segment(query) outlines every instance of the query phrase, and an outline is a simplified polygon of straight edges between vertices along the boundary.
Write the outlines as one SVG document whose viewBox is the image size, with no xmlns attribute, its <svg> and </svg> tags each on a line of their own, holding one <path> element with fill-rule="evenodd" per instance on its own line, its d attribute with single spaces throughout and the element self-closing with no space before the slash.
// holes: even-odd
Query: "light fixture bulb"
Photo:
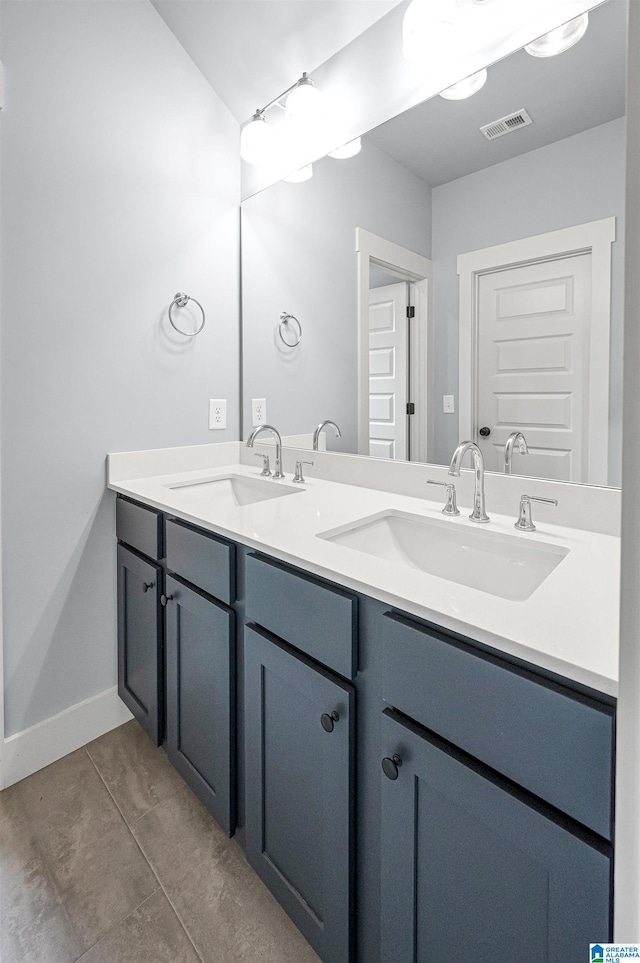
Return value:
<svg viewBox="0 0 640 963">
<path fill-rule="evenodd" d="M 541 36 L 524 47 L 525 51 L 531 55 L 539 58 L 555 56 L 566 51 L 576 44 L 584 35 L 588 26 L 588 14 L 586 12 L 577 17 Z"/>
<path fill-rule="evenodd" d="M 275 136 L 273 131 L 266 122 L 263 114 L 256 112 L 252 118 L 241 130 L 240 145 L 240 154 L 243 160 L 252 165 L 262 164 L 271 159 L 274 152 Z"/>
<path fill-rule="evenodd" d="M 357 155 L 361 149 L 361 137 L 358 137 L 353 140 L 330 152 L 328 156 L 337 159 L 348 159 Z"/>
<path fill-rule="evenodd" d="M 488 74 L 487 68 L 477 72 L 441 91 L 439 95 L 443 98 L 449 100 L 460 100 L 468 98 L 480 90 L 486 82 Z"/>
<path fill-rule="evenodd" d="M 297 84 L 289 94 L 286 101 L 286 118 L 297 123 L 312 123 L 318 118 L 322 110 L 323 102 L 322 95 L 305 72 L 304 72 Z"/>
<path fill-rule="evenodd" d="M 404 15 L 403 24 L 403 54 L 408 61 L 415 62 L 435 56 L 440 56 L 453 45 L 455 38 L 455 29 L 458 19 L 458 8 L 455 0 L 412 0 Z"/>
<path fill-rule="evenodd" d="M 313 175 L 312 163 L 303 167 L 284 178 L 284 180 L 290 183 L 302 183 L 311 179 Z"/>
</svg>

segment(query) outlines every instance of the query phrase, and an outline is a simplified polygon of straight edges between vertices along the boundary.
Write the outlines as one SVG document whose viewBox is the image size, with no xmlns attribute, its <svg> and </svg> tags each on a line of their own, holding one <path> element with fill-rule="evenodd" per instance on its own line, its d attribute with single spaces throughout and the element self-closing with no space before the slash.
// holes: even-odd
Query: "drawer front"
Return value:
<svg viewBox="0 0 640 963">
<path fill-rule="evenodd" d="M 156 510 L 131 501 L 119 495 L 116 501 L 116 534 L 118 539 L 136 549 L 148 557 L 156 560 L 163 559 L 162 513 Z"/>
<path fill-rule="evenodd" d="M 397 709 L 607 839 L 612 837 L 613 732 L 613 710 L 483 654 L 460 642 L 394 614 L 387 614 L 383 631 L 383 698 Z"/>
<path fill-rule="evenodd" d="M 341 589 L 330 587 L 301 573 L 294 572 L 282 564 L 250 554 L 247 558 L 246 573 L 246 621 L 257 623 L 303 652 L 347 678 L 353 679 L 356 671 L 356 652 L 355 639 L 357 619 L 357 598 Z"/>
<path fill-rule="evenodd" d="M 167 569 L 228 605 L 235 601 L 235 548 L 232 543 L 176 520 L 167 520 L 165 528 L 165 541 Z"/>
</svg>

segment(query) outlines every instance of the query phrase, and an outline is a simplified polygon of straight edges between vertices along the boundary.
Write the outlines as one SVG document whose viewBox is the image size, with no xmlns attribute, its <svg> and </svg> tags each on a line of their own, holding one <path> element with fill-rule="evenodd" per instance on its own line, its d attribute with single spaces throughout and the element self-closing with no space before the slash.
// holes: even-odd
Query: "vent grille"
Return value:
<svg viewBox="0 0 640 963">
<path fill-rule="evenodd" d="M 523 127 L 531 125 L 533 122 L 526 109 L 522 109 L 481 127 L 480 130 L 487 140 L 492 140 L 510 133 Z"/>
</svg>

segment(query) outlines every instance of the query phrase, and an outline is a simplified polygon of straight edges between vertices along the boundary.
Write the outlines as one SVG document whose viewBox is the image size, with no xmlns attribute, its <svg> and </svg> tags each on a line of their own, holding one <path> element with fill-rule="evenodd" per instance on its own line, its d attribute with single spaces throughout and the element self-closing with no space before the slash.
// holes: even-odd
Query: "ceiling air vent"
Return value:
<svg viewBox="0 0 640 963">
<path fill-rule="evenodd" d="M 525 109 L 521 109 L 511 114 L 481 127 L 480 130 L 487 140 L 492 140 L 510 133 L 520 128 L 531 125 L 533 121 Z"/>
</svg>

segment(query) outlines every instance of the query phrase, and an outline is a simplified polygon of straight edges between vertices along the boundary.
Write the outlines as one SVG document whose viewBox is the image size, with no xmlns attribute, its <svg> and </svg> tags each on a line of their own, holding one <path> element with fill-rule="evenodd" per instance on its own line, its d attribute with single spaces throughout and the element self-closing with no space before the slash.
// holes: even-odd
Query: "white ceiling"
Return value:
<svg viewBox="0 0 640 963">
<path fill-rule="evenodd" d="M 255 111 L 293 83 L 304 71 L 311 72 L 396 6 L 402 0 L 151 0 L 159 14 L 237 120 L 242 124 Z"/>
<path fill-rule="evenodd" d="M 368 134 L 366 140 L 393 157 L 408 169 L 434 187 L 620 117 L 625 114 L 626 0 L 609 0 L 590 13 L 589 27 L 583 39 L 572 49 L 557 57 L 542 59 L 532 57 L 521 50 L 490 68 L 487 83 L 482 90 L 467 100 L 452 102 L 436 96 L 399 115 Z M 531 125 L 489 143 L 480 132 L 479 128 L 522 108 L 526 109 L 535 122 Z"/>
</svg>

